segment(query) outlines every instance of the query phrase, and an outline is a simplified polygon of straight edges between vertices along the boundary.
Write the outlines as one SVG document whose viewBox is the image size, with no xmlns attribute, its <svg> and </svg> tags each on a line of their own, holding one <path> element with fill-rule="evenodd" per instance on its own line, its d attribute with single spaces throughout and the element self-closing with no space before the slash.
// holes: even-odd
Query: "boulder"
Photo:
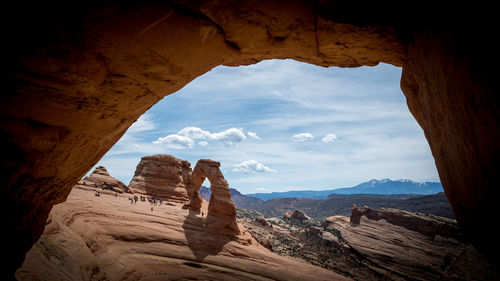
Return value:
<svg viewBox="0 0 500 281">
<path fill-rule="evenodd" d="M 266 219 L 261 217 L 257 218 L 255 218 L 255 222 L 262 226 L 267 227 L 271 227 L 272 229 L 272 225 L 270 225 Z"/>
<path fill-rule="evenodd" d="M 271 242 L 270 243 L 269 239 L 263 237 L 261 238 L 256 238 L 257 242 L 266 248 L 271 251 L 273 250 Z"/>
<path fill-rule="evenodd" d="M 299 210 L 296 210 L 292 213 L 291 218 L 294 219 L 301 221 L 307 221 L 312 219 L 306 215 L 303 211 Z"/>
</svg>

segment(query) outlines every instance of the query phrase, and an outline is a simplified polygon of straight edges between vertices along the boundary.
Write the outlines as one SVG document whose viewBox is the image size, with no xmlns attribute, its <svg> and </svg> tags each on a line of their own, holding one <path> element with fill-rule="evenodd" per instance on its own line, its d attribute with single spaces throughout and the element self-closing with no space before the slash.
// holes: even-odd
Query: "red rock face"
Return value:
<svg viewBox="0 0 500 281">
<path fill-rule="evenodd" d="M 474 31 L 464 28 L 464 35 L 458 35 L 451 32 L 422 32 L 415 35 L 408 48 L 408 56 L 403 68 L 401 86 L 406 96 L 409 109 L 423 129 L 431 148 L 445 193 L 453 209 L 456 219 L 478 249 L 497 262 L 498 242 L 495 241 L 496 233 L 488 229 L 491 224 L 490 215 L 497 212 L 496 201 L 500 196 L 498 185 L 498 177 L 500 166 L 500 103 L 495 90 L 497 83 L 489 68 L 483 64 L 488 60 L 486 50 L 477 51 L 475 44 L 485 35 L 483 31 Z"/>
<path fill-rule="evenodd" d="M 100 2 L 96 4 L 81 1 L 70 5 L 13 3 L 5 8 L 5 14 L 14 17 L 4 37 L 5 50 L 6 87 L 0 98 L 0 138 L 5 151 L 0 168 L 3 194 L 6 199 L 1 219 L 8 227 L 5 234 L 13 249 L 3 251 L 10 276 L 21 263 L 26 252 L 42 233 L 45 221 L 52 206 L 65 200 L 71 188 L 118 140 L 135 120 L 156 102 L 218 65 L 245 65 L 272 58 L 288 58 L 323 66 L 353 67 L 384 62 L 403 67 L 402 85 L 411 111 L 423 129 L 431 147 L 444 188 L 460 224 L 484 251 L 493 253 L 498 243 L 486 214 L 495 213 L 496 200 L 500 197 L 495 178 L 500 169 L 499 104 L 497 98 L 495 71 L 487 71 L 483 64 L 493 65 L 490 55 L 496 53 L 489 39 L 495 32 L 486 20 L 495 18 L 469 4 L 467 10 L 449 11 L 449 6 L 423 2 L 408 9 L 404 4 L 393 7 L 372 4 L 362 5 L 347 1 L 266 1 L 259 4 L 252 1 L 232 2 L 223 1 L 160 3 L 138 1 L 121 4 Z M 476 12 L 484 16 L 480 22 L 461 22 Z"/>
<path fill-rule="evenodd" d="M 188 192 L 190 185 L 190 179 L 191 169 L 188 161 L 182 160 L 169 155 L 155 155 L 143 157 L 137 167 L 134 175 L 128 187 L 135 193 L 142 194 L 148 196 L 157 196 L 159 199 L 184 203 L 189 201 Z"/>
<path fill-rule="evenodd" d="M 193 190 L 190 202 L 190 207 L 197 212 L 200 212 L 202 200 L 199 191 L 204 180 L 208 178 L 211 184 L 211 193 L 207 217 L 206 219 L 207 227 L 219 234 L 224 234 L 230 236 L 234 236 L 240 233 L 236 220 L 236 207 L 231 197 L 229 186 L 222 173 L 219 168 L 221 163 L 208 159 L 202 159 L 197 162 L 192 174 Z"/>
</svg>

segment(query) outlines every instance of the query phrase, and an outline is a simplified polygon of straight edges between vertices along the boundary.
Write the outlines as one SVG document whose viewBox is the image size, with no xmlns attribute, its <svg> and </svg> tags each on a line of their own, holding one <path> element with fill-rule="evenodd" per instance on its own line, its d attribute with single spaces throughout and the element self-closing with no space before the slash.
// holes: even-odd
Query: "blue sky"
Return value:
<svg viewBox="0 0 500 281">
<path fill-rule="evenodd" d="M 97 164 L 105 166 L 111 175 L 128 184 L 142 156 L 157 154 L 167 154 L 190 161 L 193 167 L 198 159 L 209 158 L 221 162 L 221 168 L 230 185 L 244 193 L 296 190 L 320 190 L 353 186 L 373 178 L 410 179 L 416 181 L 439 181 L 434 161 L 422 130 L 411 115 L 407 107 L 405 98 L 399 87 L 401 68 L 383 64 L 373 67 L 347 68 L 325 68 L 289 60 L 268 60 L 251 66 L 231 67 L 219 66 L 188 84 L 181 90 L 164 98 L 136 121 L 121 139 Z"/>
</svg>

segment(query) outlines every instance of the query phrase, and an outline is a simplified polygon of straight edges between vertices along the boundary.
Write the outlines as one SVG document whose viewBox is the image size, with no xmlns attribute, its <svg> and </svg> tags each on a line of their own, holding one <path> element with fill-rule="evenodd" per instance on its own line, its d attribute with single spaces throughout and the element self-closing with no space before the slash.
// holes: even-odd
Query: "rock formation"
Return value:
<svg viewBox="0 0 500 281">
<path fill-rule="evenodd" d="M 378 210 L 374 210 L 366 206 L 361 209 L 357 208 L 354 204 L 350 219 L 350 223 L 359 226 L 362 215 L 371 220 L 384 220 L 391 224 L 407 228 L 408 229 L 431 237 L 432 238 L 437 235 L 444 237 L 458 239 L 458 240 L 462 239 L 460 229 L 454 220 L 427 214 L 418 214 L 402 210 L 382 208 Z"/>
<path fill-rule="evenodd" d="M 169 155 L 164 155 L 160 155 L 146 156 L 141 158 L 141 160 L 137 166 L 134 176 L 128 186 L 133 192 L 150 196 L 157 196 L 159 199 L 183 203 L 188 202 L 189 198 L 188 194 L 191 190 L 191 170 L 189 162 Z"/>
<path fill-rule="evenodd" d="M 300 221 L 306 221 L 312 219 L 306 215 L 303 211 L 299 210 L 296 210 L 292 213 L 291 218 L 296 219 Z"/>
<path fill-rule="evenodd" d="M 232 201 L 229 186 L 222 173 L 219 168 L 221 163 L 208 159 L 200 159 L 197 163 L 192 173 L 192 177 L 193 191 L 190 198 L 190 205 L 191 209 L 197 212 L 200 212 L 202 200 L 199 190 L 201 187 L 205 179 L 208 178 L 211 184 L 210 188 L 211 192 L 210 200 L 208 208 L 207 221 L 207 226 L 218 233 L 223 233 L 232 236 L 241 233 L 236 222 L 236 208 L 234 202 Z"/>
<path fill-rule="evenodd" d="M 378 279 L 382 276 L 389 279 L 418 280 L 496 280 L 500 277 L 492 265 L 471 246 L 464 238 L 455 221 L 445 218 L 408 212 L 394 209 L 384 209 L 374 210 L 368 207 L 360 209 L 353 207 L 351 219 L 341 216 L 335 216 L 327 218 L 324 224 L 325 230 L 337 233 L 340 241 L 331 241 L 333 247 L 349 249 L 365 260 L 364 264 L 373 271 L 380 275 L 379 277 L 363 278 L 363 280 Z"/>
<path fill-rule="evenodd" d="M 81 181 L 81 184 L 102 189 L 104 189 L 109 186 L 115 191 L 120 193 L 125 192 L 129 192 L 129 188 L 123 183 L 117 179 L 113 177 L 107 172 L 106 168 L 102 166 L 98 166 L 89 176 Z"/>
<path fill-rule="evenodd" d="M 302 222 L 311 220 L 312 219 L 303 212 L 303 211 L 297 209 L 293 211 L 293 212 L 289 210 L 285 211 L 284 215 L 282 216 L 285 218 L 297 220 Z"/>
<path fill-rule="evenodd" d="M 497 179 L 500 169 L 500 103 L 497 97 L 497 78 L 492 68 L 497 50 L 491 39 L 495 31 L 495 10 L 480 3 L 465 5 L 450 5 L 446 2 L 420 1 L 410 8 L 402 2 L 392 1 L 382 4 L 371 0 L 362 3 L 347 1 L 267 1 L 257 4 L 252 1 L 155 1 L 99 2 L 77 1 L 68 6 L 57 2 L 10 2 L 5 8 L 5 23 L 11 25 L 4 35 L 5 47 L 6 91 L 0 98 L 0 141 L 5 150 L 0 168 L 3 194 L 6 199 L 0 220 L 11 227 L 4 233 L 13 246 L 2 254 L 11 275 L 20 264 L 25 254 L 42 233 L 46 219 L 53 205 L 64 201 L 75 183 L 112 147 L 140 115 L 165 96 L 175 92 L 197 77 L 218 65 L 234 66 L 251 64 L 262 60 L 288 58 L 323 66 L 353 67 L 384 62 L 403 67 L 401 85 L 412 113 L 422 128 L 430 145 L 444 189 L 459 223 L 480 248 L 494 260 L 499 248 L 494 226 L 485 214 L 496 213 L 496 202 L 500 196 Z"/>
<path fill-rule="evenodd" d="M 257 217 L 259 218 L 255 218 L 255 222 L 261 225 L 262 226 L 267 227 L 271 227 L 272 229 L 272 225 L 270 225 L 266 219 L 262 217 Z"/>
<path fill-rule="evenodd" d="M 104 194 L 96 198 L 91 191 L 74 188 L 66 202 L 57 205 L 52 210 L 43 235 L 27 255 L 22 267 L 17 271 L 16 278 L 20 281 L 37 280 L 41 281 L 106 280 L 114 281 L 123 280 L 215 280 L 250 281 L 261 280 L 302 281 L 349 280 L 335 273 L 292 258 L 279 256 L 262 247 L 245 231 L 238 239 L 231 239 L 225 235 L 207 232 L 200 216 L 193 216 L 191 210 L 184 210 L 178 206 L 161 205 L 155 207 L 154 211 L 150 211 L 150 204 L 140 201 L 135 204 L 130 204 L 126 196 L 116 196 Z"/>
</svg>

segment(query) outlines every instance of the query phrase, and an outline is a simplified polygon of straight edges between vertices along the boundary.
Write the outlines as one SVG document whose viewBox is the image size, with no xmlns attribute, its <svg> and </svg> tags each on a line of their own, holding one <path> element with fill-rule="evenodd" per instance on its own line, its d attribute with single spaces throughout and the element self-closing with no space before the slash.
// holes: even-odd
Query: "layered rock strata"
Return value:
<svg viewBox="0 0 500 281">
<path fill-rule="evenodd" d="M 342 250 L 343 255 L 352 253 L 367 267 L 372 271 L 372 277 L 362 280 L 379 280 L 382 276 L 390 280 L 496 280 L 500 277 L 492 264 L 487 261 L 473 246 L 464 240 L 456 222 L 449 219 L 430 215 L 419 214 L 393 209 L 382 209 L 376 210 L 366 207 L 360 209 L 355 206 L 350 219 L 343 216 L 328 217 L 323 225 L 325 230 L 335 233 L 338 237 L 329 241 L 331 246 Z"/>
<path fill-rule="evenodd" d="M 159 154 L 159 155 L 148 156 L 142 157 L 137 167 L 133 177 L 128 187 L 135 193 L 151 196 L 155 196 L 160 199 L 182 203 L 189 202 L 188 194 L 191 189 L 191 170 L 189 161 L 182 160 L 170 155 Z"/>
<path fill-rule="evenodd" d="M 120 192 L 118 193 L 126 192 L 130 192 L 128 187 L 123 183 L 119 180 L 111 176 L 108 172 L 104 166 L 98 166 L 89 176 L 80 181 L 82 185 L 103 189 L 107 189 L 109 188 L 113 191 Z"/>
<path fill-rule="evenodd" d="M 360 209 L 354 205 L 352 209 L 352 213 L 350 218 L 350 222 L 355 225 L 359 225 L 362 215 L 371 220 L 384 220 L 394 225 L 404 227 L 410 230 L 415 231 L 428 236 L 433 237 L 437 235 L 444 237 L 448 237 L 456 239 L 462 239 L 462 233 L 455 220 L 445 218 L 426 214 L 418 214 L 402 210 L 383 208 L 378 210 L 374 210 L 366 206 Z"/>
<path fill-rule="evenodd" d="M 44 233 L 27 255 L 22 267 L 16 273 L 17 280 L 62 281 L 87 280 L 190 280 L 261 281 L 278 280 L 282 281 L 305 280 L 316 281 L 349 280 L 337 274 L 292 258 L 279 256 L 259 245 L 244 229 L 237 239 L 230 239 L 225 235 L 206 231 L 202 222 L 203 218 L 179 207 L 166 205 L 156 206 L 152 212 L 148 203 L 142 202 L 130 204 L 125 195 L 116 196 L 105 194 L 97 197 L 90 191 L 74 187 L 67 201 L 54 207 L 47 222 Z"/>
<path fill-rule="evenodd" d="M 231 236 L 241 233 L 236 222 L 236 207 L 233 201 L 232 202 L 229 186 L 222 173 L 220 170 L 220 163 L 209 159 L 200 159 L 197 163 L 192 173 L 192 177 L 193 191 L 190 200 L 190 206 L 193 211 L 200 212 L 202 200 L 199 190 L 207 177 L 210 182 L 211 193 L 206 222 L 208 227 L 219 233 L 224 233 Z"/>
</svg>

